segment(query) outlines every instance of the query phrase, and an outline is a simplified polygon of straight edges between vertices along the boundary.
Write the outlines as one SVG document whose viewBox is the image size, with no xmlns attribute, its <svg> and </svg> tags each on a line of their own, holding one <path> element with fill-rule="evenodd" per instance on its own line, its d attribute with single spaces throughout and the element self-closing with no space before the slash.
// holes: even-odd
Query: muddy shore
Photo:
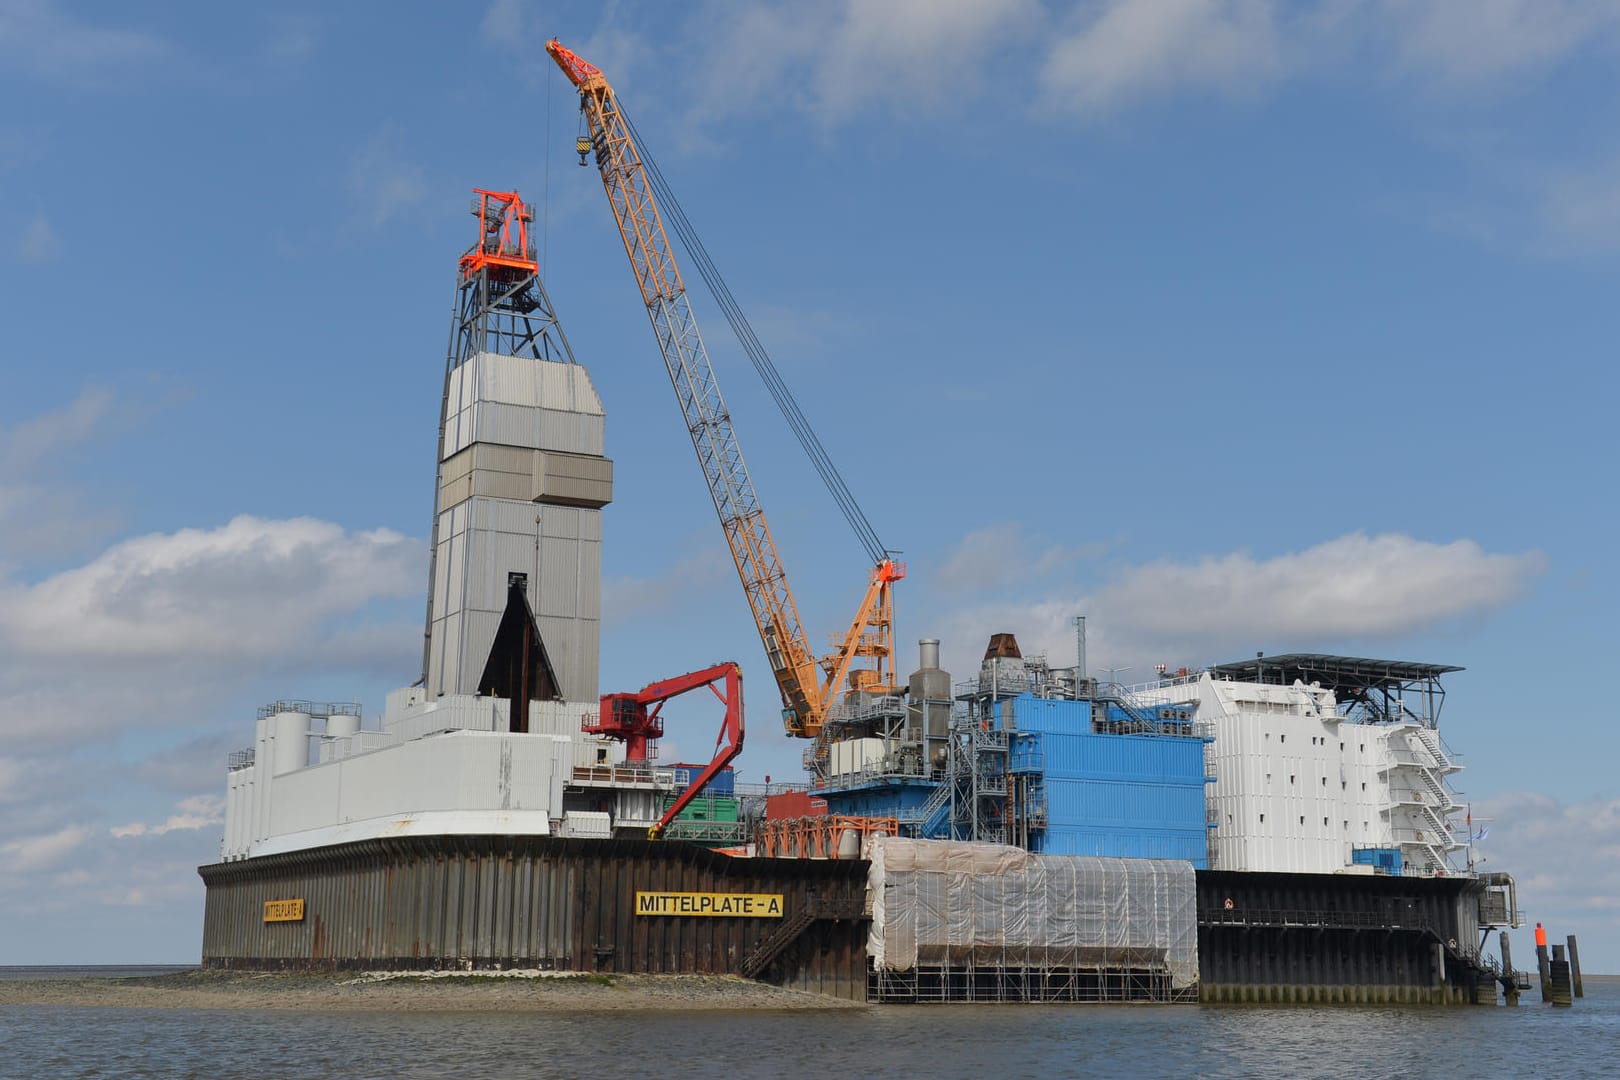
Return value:
<svg viewBox="0 0 1620 1080">
<path fill-rule="evenodd" d="M 0 1005 L 54 1005 L 84 1007 L 266 1010 L 445 1011 L 758 1010 L 834 1010 L 867 1007 L 861 1004 L 726 976 L 643 975 L 589 976 L 529 972 L 463 973 L 348 973 L 334 974 L 191 971 L 172 974 L 127 978 L 101 977 L 0 981 Z"/>
</svg>

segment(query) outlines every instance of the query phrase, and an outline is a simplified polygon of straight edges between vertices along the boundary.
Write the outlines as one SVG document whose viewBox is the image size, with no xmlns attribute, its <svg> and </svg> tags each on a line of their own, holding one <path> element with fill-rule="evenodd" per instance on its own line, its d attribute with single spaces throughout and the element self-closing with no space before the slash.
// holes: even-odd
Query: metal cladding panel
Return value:
<svg viewBox="0 0 1620 1080">
<path fill-rule="evenodd" d="M 602 417 L 548 408 L 541 410 L 540 448 L 600 457 L 605 455 L 604 423 Z"/>
<path fill-rule="evenodd" d="M 917 784 L 894 789 L 861 789 L 845 792 L 830 792 L 824 795 L 827 813 L 838 815 L 885 817 L 908 814 L 924 807 L 935 788 Z"/>
<path fill-rule="evenodd" d="M 1086 855 L 1104 857 L 1178 860 L 1192 863 L 1195 869 L 1205 868 L 1206 850 L 1202 837 L 1171 830 L 1140 829 L 1124 832 L 1110 830 L 1066 827 L 1048 829 L 1042 840 L 1039 853 L 1046 855 Z"/>
<path fill-rule="evenodd" d="M 453 530 L 454 514 L 440 514 L 440 542 L 434 563 L 434 579 L 432 583 L 432 607 L 435 612 L 442 612 L 451 601 L 449 593 L 449 582 L 461 580 L 462 566 L 460 561 L 463 556 L 464 549 Z"/>
<path fill-rule="evenodd" d="M 567 617 L 536 616 L 536 623 L 558 679 L 561 692 L 571 700 L 584 700 L 596 697 L 598 624 L 593 621 Z"/>
<path fill-rule="evenodd" d="M 1177 785 L 1055 779 L 1048 776 L 1045 786 L 1049 819 L 1054 826 L 1067 824 L 1108 825 L 1125 828 L 1169 826 L 1205 831 L 1206 823 L 1202 785 L 1196 788 Z"/>
<path fill-rule="evenodd" d="M 732 973 L 775 932 L 794 922 L 803 928 L 777 950 L 760 977 L 780 985 L 863 1000 L 866 986 L 864 898 L 868 865 L 863 861 L 734 859 L 679 842 L 480 836 L 374 840 L 201 867 L 206 888 L 203 964 L 211 968 L 403 969 L 529 967 L 617 973 Z M 638 917 L 632 908 L 636 891 L 778 893 L 784 897 L 785 919 L 741 918 Z M 307 918 L 301 923 L 263 923 L 262 906 L 267 899 L 305 898 Z"/>
<path fill-rule="evenodd" d="M 543 410 L 536 407 L 481 401 L 474 409 L 474 437 L 477 442 L 495 443 L 532 448 L 557 448 L 545 446 L 542 431 L 544 425 Z"/>
<path fill-rule="evenodd" d="M 446 614 L 442 620 L 436 620 L 432 640 L 433 665 L 429 670 L 437 674 L 435 685 L 445 692 L 452 692 L 459 677 L 461 662 L 461 646 L 463 627 L 463 617 L 460 611 Z"/>
<path fill-rule="evenodd" d="M 532 606 L 536 595 L 536 587 L 545 581 L 548 567 L 542 562 L 536 582 L 535 537 L 503 532 L 490 532 L 479 535 L 484 547 L 477 575 L 469 581 L 470 606 L 496 610 L 504 610 L 508 589 L 508 574 L 513 572 L 524 573 L 529 579 L 528 595 Z"/>
<path fill-rule="evenodd" d="M 481 399 L 485 401 L 538 407 L 541 403 L 539 385 L 541 369 L 550 366 L 546 361 L 528 360 L 504 355 L 485 353 L 476 358 L 479 377 L 478 391 Z"/>
<path fill-rule="evenodd" d="M 532 538 L 538 529 L 536 519 L 542 517 L 542 508 L 525 501 L 485 498 L 479 500 L 482 527 L 490 530 Z"/>
<path fill-rule="evenodd" d="M 459 638 L 461 645 L 457 669 L 457 682 L 444 684 L 445 693 L 474 693 L 481 676 L 500 621 L 500 613 L 468 609 L 460 613 L 461 626 Z"/>
<path fill-rule="evenodd" d="M 540 406 L 601 416 L 604 411 L 586 369 L 580 365 L 482 352 L 463 367 L 472 372 L 479 396 L 486 401 L 532 406 Z"/>
<path fill-rule="evenodd" d="M 577 597 L 580 583 L 579 541 L 544 537 L 539 540 L 539 590 L 536 614 L 572 618 L 578 611 Z"/>
<path fill-rule="evenodd" d="M 579 561 L 577 607 L 577 614 L 580 619 L 600 620 L 601 614 L 602 546 L 599 541 L 581 542 L 578 549 Z"/>
<path fill-rule="evenodd" d="M 577 508 L 558 506 L 548 506 L 537 509 L 541 522 L 541 535 L 548 538 L 575 539 L 580 538 L 580 520 L 584 511 Z"/>
<path fill-rule="evenodd" d="M 474 357 L 451 373 L 449 388 L 449 409 L 455 411 L 479 402 L 548 408 L 601 417 L 605 411 L 584 366 L 487 353 Z"/>
<path fill-rule="evenodd" d="M 1040 737 L 1048 776 L 1075 777 L 1152 782 L 1178 782 L 1202 786 L 1204 782 L 1203 743 L 1200 739 L 1158 736 L 1089 734 L 1045 734 Z"/>
<path fill-rule="evenodd" d="M 492 402 L 475 402 L 446 417 L 446 459 L 476 443 L 492 444 L 601 457 L 606 453 L 603 418 L 560 410 Z"/>
<path fill-rule="evenodd" d="M 1014 699 L 1013 712 L 1016 729 L 1021 732 L 1044 733 L 1082 734 L 1091 732 L 1092 708 L 1091 702 L 1040 698 L 1027 694 Z"/>
<path fill-rule="evenodd" d="M 597 509 L 582 509 L 579 511 L 580 517 L 580 539 L 587 541 L 602 541 L 602 518 L 601 511 Z"/>
<path fill-rule="evenodd" d="M 447 372 L 445 387 L 445 402 L 447 415 L 453 415 L 462 409 L 467 396 L 466 392 L 465 365 Z"/>
<path fill-rule="evenodd" d="M 547 407 L 600 416 L 605 412 L 584 366 L 553 363 L 539 364 L 539 403 Z"/>
</svg>

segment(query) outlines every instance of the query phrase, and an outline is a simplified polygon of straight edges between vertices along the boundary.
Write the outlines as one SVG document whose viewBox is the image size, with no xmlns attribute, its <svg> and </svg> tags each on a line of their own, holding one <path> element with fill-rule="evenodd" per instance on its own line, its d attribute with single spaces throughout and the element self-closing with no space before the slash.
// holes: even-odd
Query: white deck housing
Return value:
<svg viewBox="0 0 1620 1080">
<path fill-rule="evenodd" d="M 1208 795 L 1212 822 L 1210 860 L 1211 869 L 1295 873 L 1373 872 L 1354 863 L 1357 848 L 1399 849 L 1407 873 L 1453 873 L 1452 854 L 1467 845 L 1452 817 L 1463 812 L 1445 778 L 1458 771 L 1435 730 L 1417 723 L 1359 723 L 1348 721 L 1331 691 L 1299 683 L 1289 686 L 1232 681 L 1205 673 L 1193 680 L 1135 689 L 1135 696 L 1145 704 L 1196 705 L 1198 722 L 1211 724 L 1214 741 L 1209 756 L 1215 778 Z"/>
</svg>

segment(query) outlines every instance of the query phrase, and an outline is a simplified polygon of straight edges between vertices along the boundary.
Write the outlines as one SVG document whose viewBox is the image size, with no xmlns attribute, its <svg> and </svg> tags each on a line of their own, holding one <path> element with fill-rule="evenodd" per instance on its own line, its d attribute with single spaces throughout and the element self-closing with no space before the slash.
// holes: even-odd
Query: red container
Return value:
<svg viewBox="0 0 1620 1080">
<path fill-rule="evenodd" d="M 768 795 L 766 799 L 766 818 L 770 820 L 787 819 L 827 814 L 827 805 L 824 799 L 814 798 L 807 792 L 785 792 L 780 794 Z"/>
</svg>

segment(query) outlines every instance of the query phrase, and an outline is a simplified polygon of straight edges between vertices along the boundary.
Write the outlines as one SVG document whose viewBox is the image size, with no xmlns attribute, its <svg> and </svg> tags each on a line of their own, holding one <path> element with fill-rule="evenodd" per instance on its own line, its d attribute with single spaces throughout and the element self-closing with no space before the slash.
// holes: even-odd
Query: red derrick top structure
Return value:
<svg viewBox="0 0 1620 1080">
<path fill-rule="evenodd" d="M 531 275 L 539 270 L 535 249 L 529 235 L 529 227 L 534 219 L 533 207 L 523 202 L 516 191 L 500 192 L 474 189 L 473 213 L 479 218 L 479 241 L 461 256 L 460 263 L 463 278 L 469 278 L 485 267 L 503 267 Z"/>
</svg>

